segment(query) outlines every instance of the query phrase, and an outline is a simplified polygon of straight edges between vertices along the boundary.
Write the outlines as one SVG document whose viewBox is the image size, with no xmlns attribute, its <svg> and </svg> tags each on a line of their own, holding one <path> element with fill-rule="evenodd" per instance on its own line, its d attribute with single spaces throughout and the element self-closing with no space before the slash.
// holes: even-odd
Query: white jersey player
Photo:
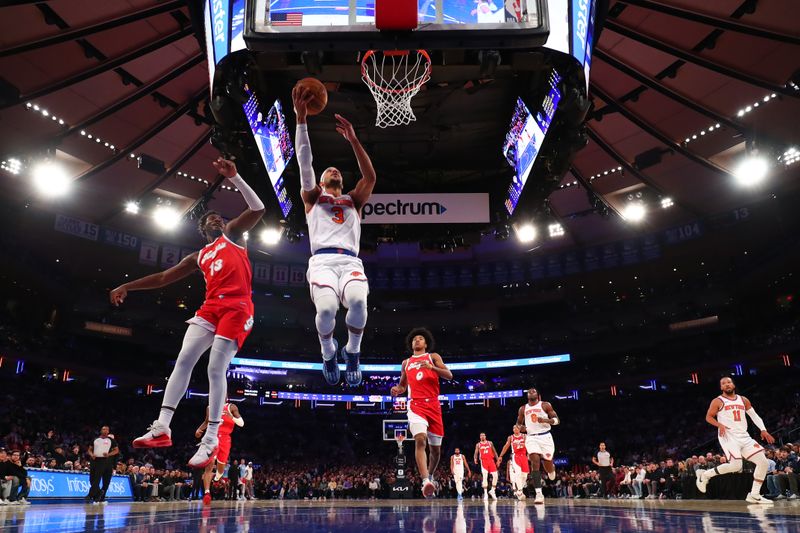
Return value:
<svg viewBox="0 0 800 533">
<path fill-rule="evenodd" d="M 361 372 L 359 368 L 360 346 L 367 318 L 367 297 L 369 289 L 362 262 L 358 257 L 361 228 L 360 212 L 372 193 L 376 180 L 376 174 L 369 157 L 356 136 L 352 124 L 339 114 L 335 115 L 337 121 L 336 130 L 349 142 L 354 153 L 362 176 L 354 189 L 347 194 L 342 194 L 343 180 L 341 172 L 335 167 L 326 168 L 317 183 L 312 164 L 312 154 L 307 129 L 307 106 L 313 96 L 309 91 L 295 87 L 292 94 L 297 121 L 296 142 L 302 188 L 301 195 L 304 203 L 312 252 L 307 273 L 311 294 L 316 310 L 316 323 L 323 359 L 323 374 L 328 384 L 337 384 L 340 378 L 340 371 L 337 362 L 338 345 L 333 337 L 336 316 L 340 303 L 348 310 L 345 320 L 348 331 L 348 343 L 342 347 L 341 354 L 346 364 L 345 379 L 350 386 L 361 384 Z"/>
<path fill-rule="evenodd" d="M 706 415 L 706 422 L 718 428 L 719 441 L 728 461 L 711 470 L 696 470 L 696 483 L 699 491 L 705 493 L 709 480 L 717 475 L 741 472 L 744 459 L 756 464 L 751 492 L 746 497 L 746 502 L 773 506 L 773 502 L 760 495 L 760 490 L 768 470 L 768 461 L 764 453 L 764 448 L 751 437 L 747 430 L 747 415 L 761 432 L 761 438 L 771 445 L 775 440 L 767 431 L 763 421 L 755 411 L 748 399 L 736 393 L 735 382 L 729 377 L 725 377 L 720 380 L 721 395 L 712 400 Z"/>
<path fill-rule="evenodd" d="M 527 435 L 525 443 L 531 465 L 531 475 L 536 495 L 534 500 L 534 504 L 544 504 L 544 498 L 541 487 L 542 483 L 540 468 L 542 462 L 549 479 L 555 480 L 555 468 L 553 461 L 555 447 L 551 432 L 551 427 L 560 424 L 558 416 L 549 402 L 543 402 L 535 388 L 529 388 L 528 393 L 528 403 L 520 407 L 518 414 L 517 425 L 525 425 L 525 431 Z"/>
<path fill-rule="evenodd" d="M 471 478 L 471 470 L 465 457 L 461 453 L 459 448 L 456 448 L 450 460 L 450 469 L 453 476 L 456 488 L 458 501 L 463 500 L 463 492 L 464 488 L 463 483 L 465 477 L 464 474 L 467 473 L 467 479 Z"/>
</svg>

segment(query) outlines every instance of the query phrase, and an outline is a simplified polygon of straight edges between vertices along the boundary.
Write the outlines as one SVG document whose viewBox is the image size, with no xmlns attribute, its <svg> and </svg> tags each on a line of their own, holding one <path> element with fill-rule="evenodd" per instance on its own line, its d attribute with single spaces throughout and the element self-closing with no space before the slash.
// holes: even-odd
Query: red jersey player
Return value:
<svg viewBox="0 0 800 533">
<path fill-rule="evenodd" d="M 498 472 L 496 460 L 498 455 L 492 442 L 486 439 L 486 433 L 480 433 L 479 441 L 476 445 L 474 453 L 474 460 L 475 464 L 479 464 L 479 456 L 482 475 L 482 486 L 484 490 L 484 499 L 488 499 L 489 494 L 495 501 L 497 498 L 495 490 L 498 482 Z M 492 478 L 492 487 L 487 494 L 488 482 L 488 476 L 491 472 Z"/>
<path fill-rule="evenodd" d="M 433 475 L 441 457 L 441 447 L 444 431 L 439 394 L 439 377 L 449 380 L 454 376 L 445 365 L 440 355 L 427 351 L 433 349 L 434 343 L 433 335 L 426 328 L 415 328 L 407 335 L 406 344 L 413 352 L 411 356 L 402 362 L 400 383 L 391 388 L 391 396 L 398 396 L 407 390 L 409 399 L 408 404 L 409 429 L 415 440 L 415 456 L 419 473 L 423 481 L 422 491 L 423 497 L 430 498 L 435 494 Z M 426 447 L 430 450 L 428 459 Z"/>
<path fill-rule="evenodd" d="M 502 463 L 502 459 L 506 452 L 511 448 L 512 452 L 512 457 L 509 463 L 510 474 L 509 478 L 515 491 L 515 496 L 520 500 L 526 499 L 523 490 L 527 481 L 527 478 L 530 471 L 526 447 L 526 435 L 521 432 L 521 426 L 514 425 L 512 435 L 509 436 L 498 458 L 498 466 Z"/>
<path fill-rule="evenodd" d="M 244 421 L 236 405 L 231 403 L 227 403 L 223 406 L 222 421 L 219 430 L 219 448 L 216 457 L 216 471 L 213 475 L 213 481 L 219 481 L 222 476 L 230 454 L 231 446 L 231 434 L 236 426 L 240 427 L 244 427 Z M 209 463 L 203 476 L 204 492 L 203 502 L 206 506 L 211 503 L 211 497 L 210 488 L 212 477 L 212 471 L 214 471 L 214 463 Z M 195 433 L 195 438 L 201 438 L 208 427 L 209 417 L 209 411 L 207 407 L 205 421 L 198 428 Z"/>
<path fill-rule="evenodd" d="M 208 366 L 209 394 L 209 408 L 211 413 L 220 414 L 227 394 L 226 372 L 229 364 L 251 330 L 253 323 L 253 306 L 251 296 L 251 268 L 245 247 L 244 234 L 255 226 L 263 216 L 264 206 L 256 194 L 238 174 L 234 162 L 219 157 L 213 164 L 219 173 L 230 180 L 243 196 L 247 207 L 240 215 L 226 224 L 221 216 L 213 211 L 205 213 L 199 220 L 199 229 L 209 244 L 198 252 L 188 255 L 172 268 L 123 284 L 110 292 L 111 304 L 118 305 L 123 302 L 129 291 L 160 288 L 184 278 L 198 270 L 202 271 L 206 285 L 206 300 L 194 317 L 190 319 L 181 350 L 167 384 L 159 416 L 144 435 L 134 440 L 133 445 L 138 448 L 163 447 L 172 445 L 169 425 L 177 405 L 185 393 L 194 367 L 204 352 L 211 348 Z M 215 419 L 209 421 L 207 430 L 198 450 L 188 463 L 191 468 L 203 468 L 214 460 L 218 446 L 218 431 L 221 421 L 215 414 Z"/>
</svg>

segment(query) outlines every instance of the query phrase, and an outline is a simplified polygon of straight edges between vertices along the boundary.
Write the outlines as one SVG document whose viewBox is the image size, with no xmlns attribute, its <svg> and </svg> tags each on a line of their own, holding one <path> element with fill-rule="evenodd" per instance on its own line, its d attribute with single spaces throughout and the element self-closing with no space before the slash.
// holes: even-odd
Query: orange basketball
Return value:
<svg viewBox="0 0 800 533">
<path fill-rule="evenodd" d="M 315 78 L 307 77 L 298 81 L 296 85 L 298 88 L 302 88 L 312 93 L 314 97 L 307 105 L 308 115 L 316 115 L 323 111 L 327 104 L 328 98 L 327 90 L 322 82 Z"/>
</svg>

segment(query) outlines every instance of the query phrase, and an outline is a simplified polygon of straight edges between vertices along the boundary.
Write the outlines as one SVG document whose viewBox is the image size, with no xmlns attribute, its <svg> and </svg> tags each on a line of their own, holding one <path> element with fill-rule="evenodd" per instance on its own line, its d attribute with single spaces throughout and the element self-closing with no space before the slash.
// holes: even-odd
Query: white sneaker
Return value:
<svg viewBox="0 0 800 533">
<path fill-rule="evenodd" d="M 546 473 L 548 474 L 547 475 L 548 479 L 552 481 L 556 479 L 556 472 L 555 470 L 551 472 Z"/>
<path fill-rule="evenodd" d="M 133 441 L 133 448 L 151 448 L 168 447 L 172 446 L 171 435 L 171 430 L 168 426 L 157 420 L 155 420 L 148 428 L 148 432 Z"/>
<path fill-rule="evenodd" d="M 747 497 L 746 497 L 745 501 L 749 503 L 753 503 L 768 506 L 774 505 L 774 502 L 763 497 L 758 494 L 748 493 Z"/>
<path fill-rule="evenodd" d="M 429 479 L 425 479 L 422 486 L 422 494 L 424 498 L 432 498 L 435 494 L 436 488 L 433 482 Z"/>
<path fill-rule="evenodd" d="M 215 460 L 218 449 L 218 440 L 210 442 L 205 439 L 199 443 L 197 452 L 194 455 L 188 462 L 188 466 L 194 469 L 204 468 Z"/>
<path fill-rule="evenodd" d="M 484 489 L 483 498 L 484 500 L 488 500 L 488 492 L 485 490 Z"/>
<path fill-rule="evenodd" d="M 213 482 L 217 482 L 222 478 L 223 474 L 218 471 L 216 471 L 213 478 Z"/>
<path fill-rule="evenodd" d="M 535 496 L 534 503 L 535 504 L 544 504 L 545 499 L 542 492 L 537 492 Z"/>
<path fill-rule="evenodd" d="M 515 493 L 515 494 L 518 500 L 523 501 L 526 499 L 526 496 L 523 491 L 520 490 Z"/>
<path fill-rule="evenodd" d="M 493 488 L 489 491 L 488 495 L 489 494 L 493 500 L 497 500 L 497 496 L 494 488 Z"/>
<path fill-rule="evenodd" d="M 704 479 L 704 475 L 706 471 L 705 469 L 698 469 L 696 472 L 696 486 L 699 492 L 706 493 L 707 489 L 708 480 Z"/>
</svg>

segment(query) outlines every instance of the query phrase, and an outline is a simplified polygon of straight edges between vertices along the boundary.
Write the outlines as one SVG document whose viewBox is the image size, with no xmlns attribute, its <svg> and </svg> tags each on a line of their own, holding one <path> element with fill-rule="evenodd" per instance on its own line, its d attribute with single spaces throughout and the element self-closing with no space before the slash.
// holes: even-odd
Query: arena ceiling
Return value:
<svg viewBox="0 0 800 533">
<path fill-rule="evenodd" d="M 799 165 L 786 151 L 800 145 L 800 15 L 793 0 L 722 0 L 700 3 L 690 0 L 612 0 L 593 58 L 590 95 L 593 104 L 587 123 L 588 145 L 578 153 L 560 185 L 547 197 L 551 218 L 563 225 L 567 235 L 544 245 L 552 248 L 605 242 L 710 216 L 796 188 Z M 0 191 L 14 201 L 139 233 L 152 231 L 140 218 L 124 212 L 125 201 L 159 197 L 188 211 L 216 181 L 210 164 L 218 153 L 209 143 L 212 122 L 207 118 L 208 75 L 204 54 L 194 33 L 188 8 L 184 0 L 44 1 L 9 0 L 0 12 L 0 159 Z M 395 168 L 402 159 L 410 189 L 441 191 L 488 190 L 486 174 L 458 168 L 458 150 L 474 150 L 481 138 L 502 138 L 502 130 L 487 130 L 480 117 L 493 111 L 509 96 L 502 84 L 471 94 L 463 86 L 449 91 L 447 139 L 419 138 L 417 145 L 440 145 L 427 160 L 413 152 L 404 158 L 369 128 L 374 110 L 341 99 L 334 109 L 353 118 L 373 152 L 376 169 Z M 74 193 L 59 201 L 36 197 L 26 172 L 16 173 L 12 159 L 32 162 L 50 149 L 75 177 Z M 766 183 L 758 188 L 736 187 L 733 172 L 748 147 L 757 148 L 773 165 Z M 316 161 L 339 161 L 342 152 L 328 119 L 320 119 L 320 131 L 312 135 Z M 638 226 L 626 223 L 616 215 L 637 192 L 653 203 L 647 220 Z M 209 205 L 225 214 L 234 214 L 244 205 L 238 193 L 217 189 Z M 131 154 L 146 154 L 166 163 L 164 170 L 155 174 L 139 169 Z M 394 177 L 377 189 L 396 190 L 402 179 Z M 534 217 L 530 201 L 517 218 Z M 494 156 L 499 154 L 499 142 L 488 147 Z M 667 197 L 673 205 L 662 210 L 660 201 Z M 292 75 L 307 75 L 297 67 Z M 270 198 L 267 186 L 258 189 Z"/>
</svg>

